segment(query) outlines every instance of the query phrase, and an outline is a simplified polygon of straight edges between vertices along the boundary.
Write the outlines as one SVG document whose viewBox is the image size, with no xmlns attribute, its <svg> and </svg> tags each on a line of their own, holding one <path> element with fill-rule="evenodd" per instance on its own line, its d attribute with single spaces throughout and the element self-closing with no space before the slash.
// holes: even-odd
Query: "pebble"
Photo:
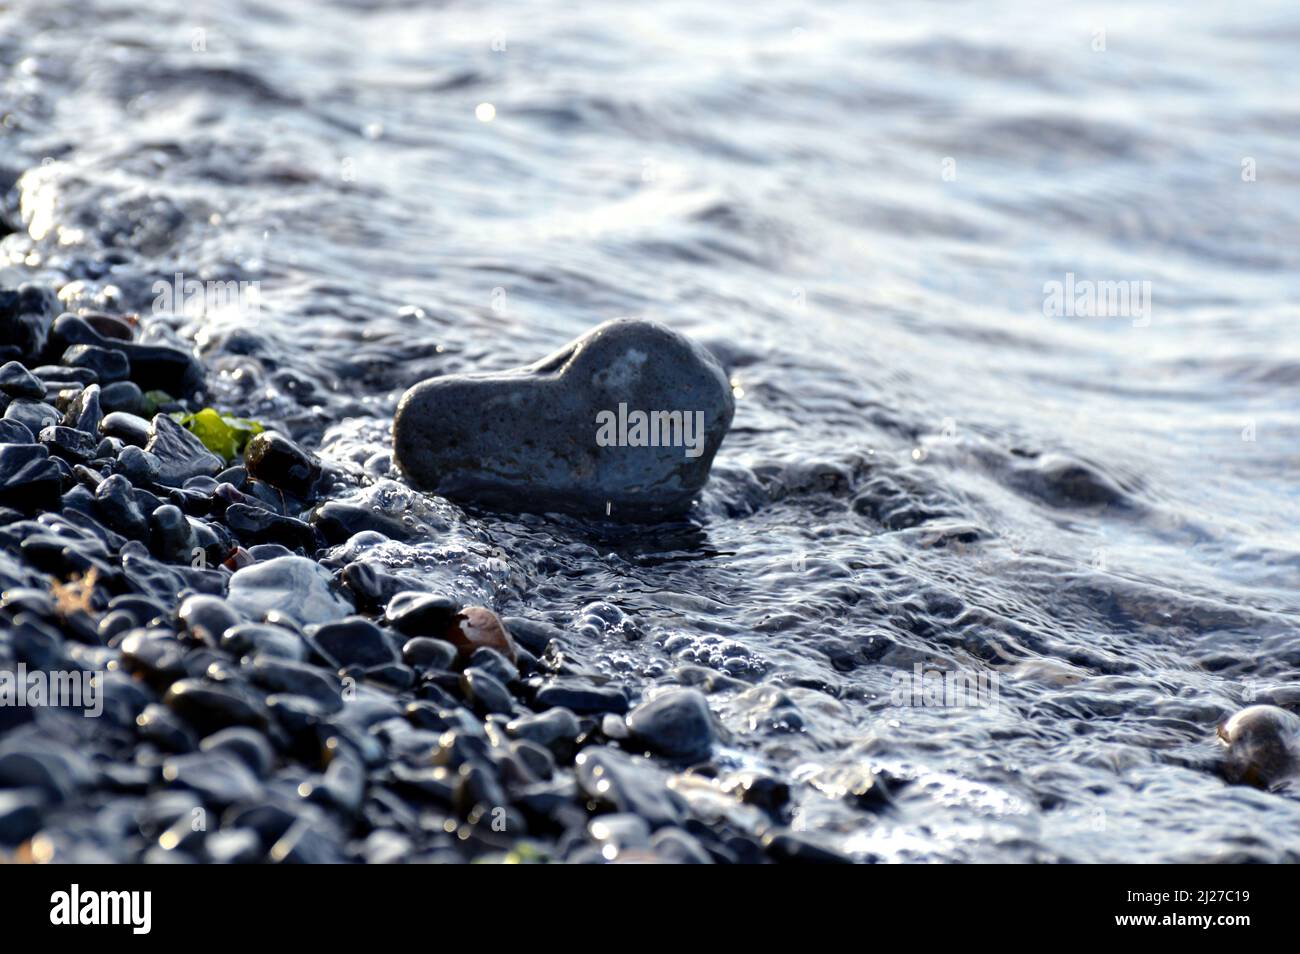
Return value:
<svg viewBox="0 0 1300 954">
<path fill-rule="evenodd" d="M 652 836 L 650 843 L 651 849 L 656 856 L 666 862 L 674 864 L 713 864 L 713 859 L 696 838 L 680 828 L 668 827 L 661 829 Z"/>
<path fill-rule="evenodd" d="M 26 840 L 38 831 L 42 825 L 42 810 L 46 801 L 39 791 L 25 789 L 0 791 L 0 845 L 13 847 Z"/>
<path fill-rule="evenodd" d="M 236 725 L 263 727 L 268 717 L 264 707 L 253 701 L 250 696 L 225 685 L 187 677 L 172 684 L 164 697 L 164 704 L 203 734 L 208 734 Z"/>
<path fill-rule="evenodd" d="M 508 685 L 518 679 L 519 671 L 515 663 L 507 658 L 498 650 L 488 647 L 480 647 L 473 652 L 468 661 L 467 665 L 486 671 L 503 684 Z"/>
<path fill-rule="evenodd" d="M 144 448 L 158 459 L 160 464 L 159 482 L 168 486 L 179 487 L 190 478 L 201 475 L 213 476 L 224 468 L 222 460 L 207 450 L 199 439 L 165 414 L 156 414 L 152 421 Z M 120 434 L 113 434 L 128 443 L 135 443 Z"/>
<path fill-rule="evenodd" d="M 238 654 L 246 653 L 302 661 L 306 660 L 308 650 L 302 638 L 298 633 L 280 626 L 263 623 L 242 623 L 226 630 L 221 637 L 221 649 Z"/>
<path fill-rule="evenodd" d="M 209 862 L 216 864 L 253 864 L 260 860 L 266 852 L 258 833 L 248 828 L 221 829 L 210 834 L 204 841 L 204 850 Z"/>
<path fill-rule="evenodd" d="M 63 422 L 66 426 L 72 427 L 96 437 L 100 436 L 99 430 L 103 417 L 100 387 L 96 384 L 91 384 L 81 389 L 73 399 L 69 401 L 64 413 Z"/>
<path fill-rule="evenodd" d="M 324 711 L 331 712 L 340 708 L 342 701 L 339 681 L 316 667 L 300 662 L 267 656 L 256 656 L 252 662 L 251 677 L 253 681 L 271 692 L 305 697 L 320 705 Z"/>
<path fill-rule="evenodd" d="M 1217 735 L 1224 749 L 1224 771 L 1229 780 L 1269 788 L 1295 774 L 1300 767 L 1300 716 L 1274 705 L 1252 705 L 1237 712 L 1219 727 Z"/>
<path fill-rule="evenodd" d="M 35 437 L 31 430 L 19 421 L 7 419 L 0 419 L 0 443 L 29 444 L 35 443 Z"/>
<path fill-rule="evenodd" d="M 230 577 L 228 599 L 236 611 L 253 620 L 263 619 L 269 611 L 277 610 L 304 625 L 329 622 L 349 615 L 354 608 L 332 588 L 328 571 L 312 560 L 296 556 L 281 556 L 240 569 Z"/>
<path fill-rule="evenodd" d="M 679 823 L 685 814 L 685 803 L 667 787 L 666 782 L 648 762 L 605 747 L 584 749 L 575 759 L 575 773 L 579 787 L 588 798 L 617 812 L 627 812 L 639 816 L 654 829 Z"/>
<path fill-rule="evenodd" d="M 628 698 L 621 688 L 597 686 L 565 678 L 550 680 L 539 688 L 535 696 L 536 704 L 545 708 L 560 706 L 580 715 L 591 715 L 607 713 L 625 714 L 628 710 Z"/>
<path fill-rule="evenodd" d="M 461 609 L 441 635 L 449 642 L 456 646 L 463 658 L 468 659 L 479 647 L 487 647 L 498 651 L 509 660 L 514 661 L 518 655 L 509 633 L 494 612 L 484 607 L 473 606 Z"/>
<path fill-rule="evenodd" d="M 94 493 L 94 504 L 97 514 L 115 531 L 135 540 L 144 540 L 148 531 L 148 520 L 136 499 L 131 482 L 119 473 L 103 479 Z"/>
<path fill-rule="evenodd" d="M 679 333 L 654 322 L 622 318 L 602 324 L 533 365 L 509 371 L 440 376 L 415 385 L 402 396 L 394 421 L 394 459 L 414 486 L 456 500 L 467 500 L 507 510 L 555 511 L 639 521 L 684 513 L 707 480 L 713 458 L 732 422 L 735 401 L 725 371 L 705 349 Z M 689 442 L 684 427 L 659 442 L 659 427 L 636 426 L 638 418 L 654 412 L 674 413 L 690 425 Z"/>
<path fill-rule="evenodd" d="M 116 472 L 137 486 L 149 486 L 158 483 L 163 466 L 156 456 L 138 446 L 128 444 L 121 449 L 114 464 Z"/>
<path fill-rule="evenodd" d="M 432 669 L 437 670 L 449 670 L 458 656 L 457 648 L 446 641 L 429 637 L 415 637 L 408 640 L 402 647 L 402 660 L 408 665 L 418 670 Z"/>
<path fill-rule="evenodd" d="M 381 628 L 369 620 L 358 616 L 351 616 L 344 619 L 308 627 L 304 635 L 308 644 L 336 670 L 350 666 L 375 667 L 397 662 L 399 658 L 394 646 Z"/>
<path fill-rule="evenodd" d="M 132 445 L 144 448 L 151 438 L 150 422 L 139 416 L 121 411 L 116 411 L 103 416 L 99 429 L 101 434 L 122 440 L 124 444 Z"/>
<path fill-rule="evenodd" d="M 0 341 L 16 346 L 24 357 L 30 357 L 38 354 L 44 349 L 58 302 L 51 289 L 32 283 L 22 283 L 15 289 L 0 289 Z"/>
<path fill-rule="evenodd" d="M 473 667 L 467 667 L 460 676 L 460 688 L 464 697 L 476 711 L 483 715 L 494 713 L 509 715 L 513 711 L 514 705 L 513 699 L 503 683 L 485 670 Z"/>
<path fill-rule="evenodd" d="M 193 791 L 201 797 L 205 804 L 223 807 L 239 802 L 252 802 L 262 797 L 262 787 L 256 776 L 241 759 L 220 751 L 201 751 L 196 753 L 174 756 L 165 761 L 162 768 L 162 777 L 171 785 Z"/>
<path fill-rule="evenodd" d="M 320 462 L 285 436 L 273 431 L 265 431 L 249 439 L 245 452 L 245 466 L 252 477 L 301 497 L 307 497 L 321 472 Z"/>
<path fill-rule="evenodd" d="M 43 740 L 39 743 L 11 735 L 0 747 L 0 789 L 26 788 L 40 791 L 48 802 L 61 803 L 71 801 L 94 780 L 94 769 L 88 761 L 68 746 L 51 740 Z"/>
<path fill-rule="evenodd" d="M 634 708 L 626 718 L 627 727 L 633 739 L 654 752 L 671 758 L 690 759 L 703 759 L 709 756 L 716 738 L 714 719 L 704 695 L 695 689 L 674 689 L 662 693 Z"/>
<path fill-rule="evenodd" d="M 556 707 L 539 714 L 520 717 L 506 723 L 505 732 L 512 738 L 532 741 L 548 749 L 562 761 L 570 761 L 575 750 L 575 742 L 581 730 L 576 716 L 571 710 L 561 707 Z"/>
<path fill-rule="evenodd" d="M 73 345 L 63 353 L 61 362 L 65 367 L 89 369 L 95 373 L 99 384 L 108 384 L 127 380 L 130 375 L 130 364 L 125 352 L 114 348 L 107 348 L 95 345 Z"/>
<path fill-rule="evenodd" d="M 460 610 L 460 605 L 449 598 L 416 591 L 397 592 L 389 601 L 383 618 L 387 625 L 408 636 L 443 636 Z"/>
<path fill-rule="evenodd" d="M 311 522 L 331 545 L 337 545 L 345 542 L 357 533 L 366 532 L 376 532 L 394 540 L 406 540 L 412 535 L 401 521 L 366 506 L 330 501 L 315 509 L 310 518 Z"/>
<path fill-rule="evenodd" d="M 188 563 L 192 558 L 197 543 L 194 532 L 186 516 L 181 509 L 171 504 L 165 504 L 154 509 L 149 518 L 149 546 L 154 555 L 169 562 Z"/>
<path fill-rule="evenodd" d="M 215 733 L 202 740 L 200 750 L 204 752 L 225 754 L 238 759 L 259 778 L 267 778 L 275 764 L 275 752 L 264 735 L 252 729 L 241 727 L 232 727 Z"/>
<path fill-rule="evenodd" d="M 102 335 L 81 316 L 65 313 L 57 318 L 50 329 L 50 340 L 66 348 L 79 344 L 90 345 L 123 352 L 129 362 L 131 379 L 145 391 L 160 390 L 180 398 L 191 398 L 202 388 L 204 381 L 203 369 L 193 354 L 170 346 L 127 341 Z"/>
<path fill-rule="evenodd" d="M 89 433 L 70 427 L 55 425 L 43 429 L 38 436 L 39 442 L 47 447 L 50 453 L 73 463 L 84 463 L 94 458 L 97 442 Z"/>
<path fill-rule="evenodd" d="M 56 509 L 62 488 L 62 472 L 50 458 L 47 447 L 36 444 L 0 444 L 0 505 L 27 511 L 38 509 Z"/>
<path fill-rule="evenodd" d="M 224 519 L 227 526 L 246 546 L 278 543 L 291 550 L 302 550 L 309 554 L 317 551 L 320 542 L 315 529 L 309 524 L 291 517 L 279 515 L 262 507 L 243 504 L 231 504 L 225 509 Z"/>
<path fill-rule="evenodd" d="M 219 646 L 223 634 L 229 629 L 239 624 L 240 620 L 238 616 L 223 599 L 210 595 L 196 594 L 185 598 L 180 605 L 177 614 L 178 620 L 192 637 L 213 647 Z"/>
<path fill-rule="evenodd" d="M 37 434 L 46 427 L 59 424 L 64 416 L 55 407 L 40 400 L 15 399 L 7 407 L 4 414 L 5 419 L 22 423 L 32 434 Z"/>
<path fill-rule="evenodd" d="M 143 409 L 144 397 L 140 387 L 131 381 L 118 381 L 104 386 L 100 389 L 99 398 L 104 412 L 123 412 L 136 415 Z"/>
<path fill-rule="evenodd" d="M 807 834 L 787 829 L 767 832 L 762 839 L 764 848 L 773 860 L 788 863 L 813 864 L 853 864 L 853 859 L 816 843 Z"/>
<path fill-rule="evenodd" d="M 9 361 L 0 367 L 0 391 L 13 398 L 42 399 L 45 393 L 44 384 L 18 361 Z"/>
</svg>

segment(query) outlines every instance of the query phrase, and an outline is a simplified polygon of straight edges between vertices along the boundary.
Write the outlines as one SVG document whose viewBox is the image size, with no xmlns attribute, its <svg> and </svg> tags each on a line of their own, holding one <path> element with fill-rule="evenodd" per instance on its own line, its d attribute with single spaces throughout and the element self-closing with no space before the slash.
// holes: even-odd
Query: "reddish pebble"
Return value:
<svg viewBox="0 0 1300 954">
<path fill-rule="evenodd" d="M 447 640 L 456 646 L 462 657 L 468 658 L 477 648 L 486 647 L 496 649 L 512 661 L 517 661 L 517 652 L 509 632 L 494 612 L 484 607 L 473 606 L 464 608 L 455 617 L 444 635 Z"/>
<path fill-rule="evenodd" d="M 224 566 L 233 571 L 253 564 L 255 561 L 247 550 L 241 547 L 236 546 L 223 562 Z"/>
</svg>

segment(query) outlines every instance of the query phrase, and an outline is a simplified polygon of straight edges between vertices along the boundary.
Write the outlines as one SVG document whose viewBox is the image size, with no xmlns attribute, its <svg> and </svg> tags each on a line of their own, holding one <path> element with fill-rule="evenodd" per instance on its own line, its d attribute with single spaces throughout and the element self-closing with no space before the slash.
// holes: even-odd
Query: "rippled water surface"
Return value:
<svg viewBox="0 0 1300 954">
<path fill-rule="evenodd" d="M 1294 3 L 1112 3 L 1062 11 L 1031 3 L 609 4 L 229 3 L 15 0 L 0 10 L 0 177 L 9 185 L 4 280 L 79 280 L 67 300 L 151 312 L 155 281 L 173 276 L 260 282 L 260 312 L 234 307 L 177 317 L 172 330 L 201 349 L 223 405 L 278 422 L 353 475 L 336 490 L 403 513 L 427 530 L 422 543 L 352 541 L 342 554 L 567 630 L 572 666 L 640 685 L 731 676 L 709 699 L 733 734 L 723 761 L 765 769 L 795 783 L 799 825 L 843 850 L 887 860 L 1297 860 L 1300 806 L 1292 795 L 1229 786 L 1218 776 L 1214 725 L 1246 701 L 1294 701 L 1300 657 L 1300 295 L 1300 10 Z M 401 389 L 432 374 L 512 366 L 538 357 L 602 320 L 624 314 L 655 318 L 704 340 L 730 369 L 738 397 L 735 423 L 690 523 L 637 530 L 470 511 L 414 496 L 388 467 L 388 424 Z M 1075 279 L 1150 282 L 1145 317 L 1047 316 L 1044 284 Z M 996 677 L 995 707 L 899 707 L 890 690 L 916 666 Z M 840 796 L 881 768 L 895 778 L 896 805 L 881 813 Z"/>
</svg>

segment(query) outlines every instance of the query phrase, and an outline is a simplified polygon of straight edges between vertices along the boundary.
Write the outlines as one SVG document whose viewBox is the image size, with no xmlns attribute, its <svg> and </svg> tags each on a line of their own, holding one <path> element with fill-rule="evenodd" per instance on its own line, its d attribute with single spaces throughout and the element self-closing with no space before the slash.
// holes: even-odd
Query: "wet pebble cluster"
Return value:
<svg viewBox="0 0 1300 954">
<path fill-rule="evenodd" d="M 792 828 L 788 788 L 774 780 L 713 762 L 727 736 L 699 688 L 675 687 L 638 699 L 628 687 L 585 671 L 557 654 L 551 627 L 426 592 L 397 590 L 372 565 L 324 561 L 325 549 L 361 533 L 396 533 L 390 516 L 324 497 L 331 468 L 273 429 L 254 436 L 233 466 L 210 451 L 169 413 L 199 408 L 203 369 L 185 349 L 139 342 L 133 323 L 115 315 L 57 315 L 56 300 L 42 288 L 0 292 L 0 671 L 91 674 L 99 712 L 89 719 L 86 706 L 0 706 L 0 857 L 37 861 L 251 862 L 625 860 L 684 862 L 844 861 Z M 159 391 L 177 399 L 157 407 Z"/>
</svg>

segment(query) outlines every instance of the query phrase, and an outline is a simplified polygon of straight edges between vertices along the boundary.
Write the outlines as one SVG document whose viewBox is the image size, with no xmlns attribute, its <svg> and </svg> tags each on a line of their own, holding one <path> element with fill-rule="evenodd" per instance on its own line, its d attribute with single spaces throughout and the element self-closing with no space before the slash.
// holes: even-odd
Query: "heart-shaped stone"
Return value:
<svg viewBox="0 0 1300 954">
<path fill-rule="evenodd" d="M 684 512 L 707 480 L 712 461 L 734 416 L 734 398 L 725 372 L 709 352 L 683 335 L 651 321 L 619 319 L 602 324 L 536 364 L 508 371 L 454 375 L 426 380 L 405 392 L 394 420 L 394 454 L 399 467 L 414 486 L 454 499 L 469 500 L 499 509 L 539 512 L 555 511 L 638 522 Z"/>
</svg>

